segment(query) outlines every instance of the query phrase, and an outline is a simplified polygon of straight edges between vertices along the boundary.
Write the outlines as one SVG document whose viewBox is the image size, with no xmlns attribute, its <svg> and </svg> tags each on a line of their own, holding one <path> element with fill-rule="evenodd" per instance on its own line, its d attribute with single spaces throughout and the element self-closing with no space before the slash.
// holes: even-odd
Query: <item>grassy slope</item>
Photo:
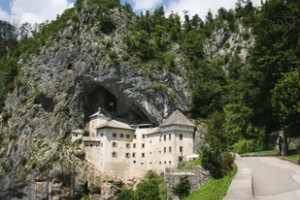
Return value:
<svg viewBox="0 0 300 200">
<path fill-rule="evenodd" d="M 198 190 L 194 192 L 184 199 L 185 200 L 220 200 L 224 198 L 231 183 L 231 182 L 237 171 L 237 167 L 238 166 L 234 165 L 234 169 L 231 173 L 226 176 L 220 179 L 214 179 L 209 182 L 203 186 Z"/>
<path fill-rule="evenodd" d="M 277 150 L 265 150 L 267 151 L 253 152 L 249 152 L 241 154 L 242 155 L 272 155 L 277 154 L 280 152 Z"/>
</svg>

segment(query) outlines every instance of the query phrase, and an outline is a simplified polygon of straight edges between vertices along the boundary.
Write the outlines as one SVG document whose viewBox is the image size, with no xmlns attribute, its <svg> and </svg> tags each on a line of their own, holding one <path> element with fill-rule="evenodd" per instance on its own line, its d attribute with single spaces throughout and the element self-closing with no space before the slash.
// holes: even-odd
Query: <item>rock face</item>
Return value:
<svg viewBox="0 0 300 200">
<path fill-rule="evenodd" d="M 1 134 L 5 136 L 1 144 L 1 160 L 0 199 L 32 199 L 32 195 L 37 195 L 39 199 L 44 199 L 67 196 L 79 192 L 82 196 L 87 189 L 94 199 L 112 199 L 117 191 L 122 187 L 123 183 L 98 175 L 98 179 L 92 176 L 91 170 L 84 170 L 87 166 L 76 155 L 75 147 L 68 143 L 68 137 L 72 128 L 85 128 L 90 115 L 97 111 L 99 105 L 108 116 L 131 123 L 149 123 L 157 125 L 175 109 L 187 110 L 187 106 L 189 94 L 184 88 L 186 84 L 186 76 L 169 73 L 145 73 L 142 69 L 132 68 L 135 62 L 122 46 L 122 36 L 126 28 L 126 15 L 115 8 L 112 13 L 116 27 L 113 34 L 106 34 L 96 31 L 97 25 L 87 26 L 84 22 L 93 16 L 83 11 L 79 13 L 81 20 L 77 24 L 72 20 L 58 33 L 59 37 L 51 40 L 36 54 L 25 60 L 19 62 L 22 67 L 19 78 L 20 84 L 8 96 L 6 102 L 6 108 L 12 116 L 6 121 L 1 122 Z M 65 180 L 72 180 L 73 174 L 77 174 L 74 185 Z M 128 55 L 128 61 L 117 62 L 124 55 Z M 116 57 L 114 61 L 109 55 L 112 51 Z M 94 179 L 96 183 L 96 187 L 91 186 Z M 75 23 L 79 28 L 74 32 Z"/>
</svg>

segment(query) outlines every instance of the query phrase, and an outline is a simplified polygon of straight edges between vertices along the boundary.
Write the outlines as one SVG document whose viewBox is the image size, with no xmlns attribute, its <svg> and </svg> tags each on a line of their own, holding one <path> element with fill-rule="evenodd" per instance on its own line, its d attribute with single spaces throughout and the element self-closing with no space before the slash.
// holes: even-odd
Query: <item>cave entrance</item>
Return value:
<svg viewBox="0 0 300 200">
<path fill-rule="evenodd" d="M 108 90 L 101 86 L 97 85 L 94 86 L 88 89 L 87 93 L 84 97 L 84 108 L 85 122 L 89 122 L 89 116 L 90 116 L 96 112 L 97 112 L 98 108 L 101 107 L 104 114 L 108 116 L 113 117 L 115 113 L 116 109 L 116 99 L 113 94 L 111 94 Z"/>
<path fill-rule="evenodd" d="M 89 116 L 97 112 L 99 107 L 101 107 L 104 115 L 126 123 L 133 124 L 139 124 L 143 123 L 147 124 L 151 123 L 145 114 L 135 105 L 121 96 L 117 96 L 118 100 L 115 95 L 114 95 L 108 90 L 104 87 L 96 83 L 95 83 L 88 86 L 83 94 L 83 107 L 85 119 L 85 123 L 90 121 Z"/>
</svg>

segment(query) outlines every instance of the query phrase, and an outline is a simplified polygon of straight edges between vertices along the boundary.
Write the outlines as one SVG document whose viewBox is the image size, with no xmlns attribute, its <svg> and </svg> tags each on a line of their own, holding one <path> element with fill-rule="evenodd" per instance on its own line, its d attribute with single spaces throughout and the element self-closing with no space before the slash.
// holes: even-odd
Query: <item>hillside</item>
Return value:
<svg viewBox="0 0 300 200">
<path fill-rule="evenodd" d="M 0 199 L 30 199 L 33 178 L 44 187 L 51 187 L 47 184 L 62 183 L 60 191 L 68 197 L 80 198 L 84 193 L 107 199 L 114 196 L 124 184 L 132 186 L 139 180 L 121 181 L 103 177 L 80 159 L 77 153 L 78 145 L 70 142 L 70 130 L 78 128 L 84 128 L 90 116 L 101 106 L 106 114 L 120 120 L 131 124 L 144 123 L 159 124 L 174 110 L 179 109 L 194 119 L 205 120 L 213 136 L 217 136 L 220 143 L 225 146 L 232 145 L 241 139 L 254 140 L 256 146 L 265 146 L 269 133 L 280 128 L 287 129 L 291 135 L 299 135 L 299 123 L 294 120 L 284 116 L 277 105 L 284 103 L 286 99 L 280 99 L 280 85 L 284 84 L 283 77 L 289 77 L 283 73 L 293 73 L 296 80 L 299 76 L 299 26 L 299 1 L 284 1 L 276 0 L 268 1 L 260 8 L 253 7 L 250 1 L 246 3 L 238 2 L 235 10 L 220 9 L 216 17 L 208 13 L 205 21 L 197 16 L 186 16 L 182 20 L 176 13 L 166 17 L 162 7 L 141 15 L 134 14 L 128 4 L 120 5 L 119 1 L 99 0 L 78 0 L 73 8 L 67 10 L 54 21 L 48 24 L 34 37 L 25 37 L 17 41 L 12 26 L 4 22 L 1 26 L 7 35 L 1 34 L 1 42 L 0 67 L 0 111 L 1 115 L 0 146 Z M 297 104 L 296 108 L 289 112 L 297 116 L 298 100 L 296 97 L 289 105 Z M 98 190 L 99 186 L 106 189 Z"/>
</svg>

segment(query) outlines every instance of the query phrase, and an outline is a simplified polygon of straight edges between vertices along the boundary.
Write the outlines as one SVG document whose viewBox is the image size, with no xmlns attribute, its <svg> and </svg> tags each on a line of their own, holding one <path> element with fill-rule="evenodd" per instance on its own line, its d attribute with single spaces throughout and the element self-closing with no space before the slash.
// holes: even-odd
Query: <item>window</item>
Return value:
<svg viewBox="0 0 300 200">
<path fill-rule="evenodd" d="M 133 148 L 136 148 L 136 143 L 133 143 Z"/>
<path fill-rule="evenodd" d="M 112 152 L 112 157 L 117 157 L 117 152 Z"/>
<path fill-rule="evenodd" d="M 159 164 L 161 164 L 161 161 L 159 161 Z"/>
<path fill-rule="evenodd" d="M 164 135 L 164 141 L 166 141 L 166 135 Z"/>
<path fill-rule="evenodd" d="M 149 153 L 152 154 L 152 152 Z"/>
<path fill-rule="evenodd" d="M 145 138 L 145 134 L 142 134 L 142 138 Z"/>
<path fill-rule="evenodd" d="M 152 164 L 152 162 L 149 163 Z"/>
<path fill-rule="evenodd" d="M 142 158 L 146 157 L 145 156 L 145 153 L 142 153 Z"/>
<path fill-rule="evenodd" d="M 125 154 L 126 158 L 130 158 L 130 153 L 127 153 Z"/>
<path fill-rule="evenodd" d="M 169 140 L 171 140 L 171 134 L 169 134 Z"/>
<path fill-rule="evenodd" d="M 120 138 L 123 138 L 124 136 L 124 134 L 122 132 L 120 135 Z"/>
<path fill-rule="evenodd" d="M 181 162 L 183 161 L 183 157 L 180 156 L 178 159 L 180 163 Z"/>
<path fill-rule="evenodd" d="M 135 153 L 132 153 L 132 157 L 135 158 Z"/>
<path fill-rule="evenodd" d="M 169 164 L 171 164 L 171 161 L 169 161 Z"/>
<path fill-rule="evenodd" d="M 171 145 L 169 148 L 169 152 L 171 152 Z"/>
<path fill-rule="evenodd" d="M 134 139 L 138 138 L 136 137 L 138 136 L 134 135 Z"/>
<path fill-rule="evenodd" d="M 181 133 L 179 136 L 180 140 L 184 139 L 183 138 L 183 135 Z"/>
<path fill-rule="evenodd" d="M 158 152 L 161 153 L 161 151 Z"/>
<path fill-rule="evenodd" d="M 130 143 L 127 143 L 126 146 L 128 148 L 132 147 L 131 146 Z"/>
<path fill-rule="evenodd" d="M 75 138 L 76 137 L 79 135 L 75 134 Z"/>
<path fill-rule="evenodd" d="M 166 147 L 164 147 L 164 153 L 166 153 Z"/>
<path fill-rule="evenodd" d="M 166 164 L 166 161 L 164 161 L 164 164 Z"/>
<path fill-rule="evenodd" d="M 117 143 L 115 142 L 113 142 L 112 145 L 112 147 L 117 147 Z"/>
<path fill-rule="evenodd" d="M 145 144 L 143 142 L 142 144 L 142 148 L 145 148 Z"/>
<path fill-rule="evenodd" d="M 181 145 L 179 150 L 181 154 L 183 151 L 183 147 Z"/>
<path fill-rule="evenodd" d="M 143 163 L 142 161 L 141 165 L 145 164 Z"/>
<path fill-rule="evenodd" d="M 103 137 L 103 133 L 101 133 L 101 137 Z"/>
<path fill-rule="evenodd" d="M 90 147 L 93 147 L 93 144 L 90 144 Z"/>
<path fill-rule="evenodd" d="M 113 136 L 114 138 L 118 136 L 117 135 L 116 133 L 113 133 Z"/>
<path fill-rule="evenodd" d="M 134 159 L 133 161 L 134 165 L 136 162 Z"/>
<path fill-rule="evenodd" d="M 130 135 L 128 134 L 126 134 L 126 138 L 130 138 Z"/>
</svg>

